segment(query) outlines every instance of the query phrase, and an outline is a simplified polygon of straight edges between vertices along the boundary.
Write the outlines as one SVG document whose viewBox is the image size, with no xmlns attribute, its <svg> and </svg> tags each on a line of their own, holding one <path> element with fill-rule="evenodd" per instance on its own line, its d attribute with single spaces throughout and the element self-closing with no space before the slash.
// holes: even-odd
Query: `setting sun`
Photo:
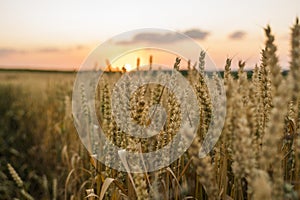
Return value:
<svg viewBox="0 0 300 200">
<path fill-rule="evenodd" d="M 135 67 L 134 67 L 130 64 L 125 64 L 124 66 L 126 70 L 127 71 L 131 71 L 135 69 Z"/>
</svg>

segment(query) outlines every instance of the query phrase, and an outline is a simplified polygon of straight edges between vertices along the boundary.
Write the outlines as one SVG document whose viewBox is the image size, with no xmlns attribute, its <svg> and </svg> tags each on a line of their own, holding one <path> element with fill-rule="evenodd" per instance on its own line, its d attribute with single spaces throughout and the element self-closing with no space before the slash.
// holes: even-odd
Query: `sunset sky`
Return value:
<svg viewBox="0 0 300 200">
<path fill-rule="evenodd" d="M 276 37 L 276 43 L 279 49 L 280 62 L 284 67 L 288 65 L 289 45 L 289 38 L 290 28 L 294 22 L 296 17 L 300 15 L 300 0 L 269 0 L 239 1 L 235 0 L 221 1 L 214 0 L 206 1 L 197 0 L 191 1 L 174 1 L 161 0 L 139 1 L 135 0 L 119 1 L 77 1 L 73 0 L 61 1 L 56 0 L 50 1 L 38 1 L 28 0 L 24 1 L 10 0 L 1 0 L 0 7 L 0 67 L 52 69 L 71 69 L 78 68 L 93 49 L 103 42 L 118 34 L 135 29 L 146 28 L 160 28 L 172 30 L 182 33 L 197 33 L 195 39 L 205 50 L 218 67 L 222 68 L 227 57 L 233 57 L 236 64 L 239 59 L 246 60 L 249 68 L 253 67 L 259 60 L 260 51 L 263 47 L 264 39 L 263 27 L 270 24 Z"/>
</svg>

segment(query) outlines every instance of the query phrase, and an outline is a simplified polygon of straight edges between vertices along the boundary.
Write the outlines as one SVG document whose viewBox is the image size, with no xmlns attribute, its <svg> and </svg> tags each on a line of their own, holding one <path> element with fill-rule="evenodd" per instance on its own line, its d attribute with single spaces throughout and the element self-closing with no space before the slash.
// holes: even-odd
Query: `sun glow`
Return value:
<svg viewBox="0 0 300 200">
<path fill-rule="evenodd" d="M 150 64 L 153 68 L 151 69 L 159 69 L 160 67 L 164 69 L 168 68 L 172 68 L 176 58 L 176 55 L 169 52 L 155 49 L 139 49 L 141 50 L 136 50 L 125 54 L 110 62 L 112 71 L 121 71 L 123 68 L 127 70 L 125 71 L 143 70 L 147 70 L 150 68 Z M 186 67 L 187 63 L 184 59 L 181 61 L 182 67 Z"/>
<path fill-rule="evenodd" d="M 135 67 L 134 67 L 130 64 L 125 64 L 124 67 L 126 70 L 127 71 L 131 71 L 135 69 Z"/>
</svg>

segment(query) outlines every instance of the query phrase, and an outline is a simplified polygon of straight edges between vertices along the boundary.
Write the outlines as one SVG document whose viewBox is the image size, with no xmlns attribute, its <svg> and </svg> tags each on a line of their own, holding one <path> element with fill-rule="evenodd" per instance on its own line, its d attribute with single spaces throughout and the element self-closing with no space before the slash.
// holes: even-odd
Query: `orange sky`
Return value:
<svg viewBox="0 0 300 200">
<path fill-rule="evenodd" d="M 33 68 L 70 70 L 77 69 L 82 64 L 89 54 L 98 44 L 93 45 L 78 47 L 75 46 L 71 47 L 68 46 L 55 49 L 32 49 L 25 51 L 20 50 L 20 52 L 8 53 L 8 55 L 0 57 L 0 66 L 7 67 Z M 248 68 L 254 67 L 260 58 L 260 50 L 263 46 L 264 38 L 262 32 L 260 38 L 246 38 L 242 40 L 231 41 L 225 38 L 215 38 L 205 41 L 197 41 L 206 51 L 217 67 L 222 68 L 227 57 L 233 57 L 236 62 L 241 59 L 247 61 Z M 158 63 L 162 62 L 162 58 L 164 54 L 154 54 L 150 52 L 144 52 L 143 54 L 135 52 L 136 53 L 131 53 L 123 58 L 118 58 L 117 61 L 111 61 L 113 66 L 119 66 L 128 63 L 132 65 L 136 65 L 136 59 L 140 56 L 141 64 L 142 65 L 148 64 L 150 55 L 153 55 L 153 62 Z M 284 66 L 288 64 L 289 41 L 283 38 L 279 43 L 279 54 L 281 57 L 280 61 Z M 196 58 L 189 58 L 194 62 L 198 59 Z"/>
<path fill-rule="evenodd" d="M 223 1 L 193 1 L 187 2 L 161 1 L 155 0 L 144 2 L 129 0 L 125 2 L 112 1 L 108 2 L 94 1 L 55 1 L 42 2 L 31 0 L 26 1 L 2 0 L 0 8 L 0 28 L 0 66 L 5 67 L 53 69 L 70 69 L 79 68 L 91 51 L 103 42 L 120 33 L 134 29 L 145 28 L 160 28 L 172 30 L 184 33 L 190 30 L 197 30 L 204 35 L 196 40 L 208 54 L 219 68 L 223 68 L 226 57 L 234 57 L 235 64 L 240 59 L 248 61 L 247 67 L 250 68 L 259 63 L 260 51 L 263 47 L 264 40 L 263 27 L 269 23 L 273 29 L 278 47 L 278 53 L 282 66 L 288 66 L 289 57 L 289 33 L 296 16 L 300 15 L 300 8 L 298 0 L 279 1 L 281 0 L 251 1 L 237 1 L 233 0 Z M 136 55 L 132 55 L 132 63 L 136 62 Z M 160 59 L 154 57 L 154 62 Z"/>
</svg>

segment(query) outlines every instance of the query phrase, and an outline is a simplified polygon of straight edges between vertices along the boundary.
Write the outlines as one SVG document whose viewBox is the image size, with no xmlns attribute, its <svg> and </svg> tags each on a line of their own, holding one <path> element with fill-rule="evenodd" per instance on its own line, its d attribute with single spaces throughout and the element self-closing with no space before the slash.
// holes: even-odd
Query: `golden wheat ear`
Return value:
<svg viewBox="0 0 300 200">
<path fill-rule="evenodd" d="M 17 185 L 20 189 L 20 193 L 22 194 L 25 199 L 30 200 L 34 200 L 34 199 L 24 188 L 24 183 L 22 179 L 21 179 L 19 175 L 16 171 L 9 162 L 7 165 L 7 166 L 10 174 Z"/>
</svg>

